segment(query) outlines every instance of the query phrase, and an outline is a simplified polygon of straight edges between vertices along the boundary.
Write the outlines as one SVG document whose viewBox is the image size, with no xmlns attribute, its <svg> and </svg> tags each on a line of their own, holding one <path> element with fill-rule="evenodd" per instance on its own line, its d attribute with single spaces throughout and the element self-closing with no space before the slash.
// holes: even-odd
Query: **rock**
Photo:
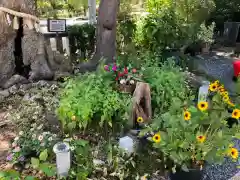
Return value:
<svg viewBox="0 0 240 180">
<path fill-rule="evenodd" d="M 29 81 L 24 77 L 17 74 L 15 75 L 13 75 L 3 86 L 3 88 L 7 89 L 8 88 L 16 84 L 22 84 L 29 83 Z"/>
<path fill-rule="evenodd" d="M 24 84 L 20 85 L 19 90 L 21 91 L 25 91 L 31 88 L 32 86 L 32 84 L 30 83 L 28 84 Z"/>
<path fill-rule="evenodd" d="M 4 97 L 5 98 L 9 96 L 10 94 L 9 90 L 7 89 L 0 91 L 0 96 Z"/>
<path fill-rule="evenodd" d="M 61 79 L 65 78 L 63 77 L 67 77 L 71 76 L 71 74 L 67 72 L 64 72 L 56 71 L 54 76 L 54 80 L 57 81 L 61 81 Z"/>
<path fill-rule="evenodd" d="M 19 88 L 19 86 L 15 85 L 14 85 L 10 87 L 9 90 L 10 94 L 14 94 L 13 95 L 17 93 Z"/>
</svg>

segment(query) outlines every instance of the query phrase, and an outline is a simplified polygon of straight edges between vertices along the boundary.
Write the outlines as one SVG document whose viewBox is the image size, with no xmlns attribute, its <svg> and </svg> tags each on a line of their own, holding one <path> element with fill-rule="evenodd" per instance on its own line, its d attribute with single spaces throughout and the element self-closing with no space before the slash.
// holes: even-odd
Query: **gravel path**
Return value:
<svg viewBox="0 0 240 180">
<path fill-rule="evenodd" d="M 229 92 L 231 94 L 235 94 L 236 90 L 236 86 L 234 82 L 232 80 L 233 74 L 232 59 L 228 57 L 213 55 L 200 55 L 193 59 L 193 70 L 209 78 L 214 80 L 218 80 L 222 83 L 223 83 L 225 87 Z M 207 164 L 205 167 L 203 174 L 203 180 L 226 180 L 230 179 L 234 176 L 234 180 L 238 179 L 240 180 L 240 169 L 237 168 L 238 165 L 240 165 L 240 161 L 236 163 L 234 163 L 229 159 L 226 158 L 225 162 L 221 165 L 217 165 Z M 240 141 L 236 139 L 235 144 L 235 146 L 240 150 Z"/>
</svg>

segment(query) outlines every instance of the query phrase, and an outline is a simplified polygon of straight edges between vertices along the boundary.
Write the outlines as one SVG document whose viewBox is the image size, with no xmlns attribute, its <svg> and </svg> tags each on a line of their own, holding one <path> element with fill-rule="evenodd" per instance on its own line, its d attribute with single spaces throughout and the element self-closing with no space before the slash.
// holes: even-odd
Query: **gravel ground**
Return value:
<svg viewBox="0 0 240 180">
<path fill-rule="evenodd" d="M 239 158 L 238 162 L 232 162 L 232 160 L 227 158 L 226 158 L 225 162 L 221 165 L 213 165 L 209 164 L 206 166 L 205 167 L 203 174 L 203 180 L 227 180 L 232 178 L 233 176 L 234 178 L 234 180 L 236 180 L 237 176 L 239 180 L 240 178 L 238 175 L 240 173 L 240 169 L 239 169 L 236 167 L 240 165 L 240 160 Z M 240 140 L 234 140 L 235 143 L 235 147 L 240 150 Z M 236 177 L 234 177 L 235 175 Z"/>
</svg>

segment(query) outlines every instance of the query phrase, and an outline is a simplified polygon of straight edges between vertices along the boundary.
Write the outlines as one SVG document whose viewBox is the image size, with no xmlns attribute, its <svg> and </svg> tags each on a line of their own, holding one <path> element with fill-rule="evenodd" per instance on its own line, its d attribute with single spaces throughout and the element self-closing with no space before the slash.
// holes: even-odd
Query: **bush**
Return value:
<svg viewBox="0 0 240 180">
<path fill-rule="evenodd" d="M 240 110 L 238 109 L 239 105 L 234 105 L 230 100 L 228 94 L 223 87 L 218 82 L 214 82 L 209 87 L 209 91 L 213 93 L 213 97 L 208 103 L 206 100 L 202 100 L 197 104 L 196 108 L 194 104 L 185 104 L 183 100 L 176 98 L 172 99 L 173 102 L 166 113 L 162 113 L 159 117 L 155 118 L 152 125 L 147 131 L 155 132 L 155 135 L 150 139 L 154 142 L 153 146 L 164 154 L 165 159 L 167 159 L 173 162 L 173 168 L 181 168 L 186 171 L 190 168 L 202 168 L 206 162 L 211 163 L 219 163 L 223 162 L 226 156 L 231 158 L 236 162 L 239 156 L 238 150 L 234 147 L 233 138 L 239 138 L 239 128 L 236 124 L 240 116 Z M 237 121 L 230 127 L 227 120 L 230 116 Z M 233 110 L 233 112 L 229 113 L 229 108 Z"/>
<path fill-rule="evenodd" d="M 67 30 L 68 32 L 70 48 L 71 54 L 73 55 L 79 52 L 81 59 L 85 59 L 90 57 L 92 54 L 94 50 L 95 42 L 96 38 L 95 33 L 96 28 L 94 25 L 88 24 L 82 24 L 84 25 L 79 25 L 69 26 Z"/>
<path fill-rule="evenodd" d="M 90 126 L 90 124 L 94 123 L 98 125 L 103 126 L 103 124 L 107 124 L 110 126 L 123 123 L 128 119 L 127 109 L 130 103 L 130 99 L 131 99 L 128 95 L 122 94 L 113 89 L 114 85 L 114 79 L 108 72 L 104 72 L 102 67 L 96 72 L 92 73 L 88 73 L 72 79 L 69 79 L 64 85 L 65 88 L 62 90 L 62 94 L 60 100 L 60 105 L 58 109 L 58 114 L 63 126 L 68 128 L 70 130 L 78 128 L 85 129 Z"/>
<path fill-rule="evenodd" d="M 191 94 L 191 93 L 190 89 L 186 87 L 185 76 L 184 72 L 180 71 L 180 67 L 176 66 L 172 59 L 169 58 L 166 62 L 162 63 L 160 68 L 158 65 L 147 67 L 146 68 L 144 72 L 143 77 L 146 82 L 150 84 L 151 88 L 152 102 L 152 106 L 155 114 L 167 112 L 170 106 L 171 108 L 172 103 L 174 103 L 172 99 L 177 98 L 179 98 L 183 100 Z"/>
</svg>

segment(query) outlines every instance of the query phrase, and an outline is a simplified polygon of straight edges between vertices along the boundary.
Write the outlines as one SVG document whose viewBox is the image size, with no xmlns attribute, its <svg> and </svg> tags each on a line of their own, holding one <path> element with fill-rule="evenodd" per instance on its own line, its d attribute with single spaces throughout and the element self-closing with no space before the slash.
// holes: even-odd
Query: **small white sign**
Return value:
<svg viewBox="0 0 240 180">
<path fill-rule="evenodd" d="M 48 31 L 51 32 L 66 32 L 66 19 L 48 19 Z"/>
<path fill-rule="evenodd" d="M 208 95 L 208 91 L 210 83 L 211 82 L 205 81 L 207 82 L 204 82 L 202 86 L 199 88 L 198 101 L 198 102 L 202 101 L 206 102 L 207 100 Z"/>
</svg>

